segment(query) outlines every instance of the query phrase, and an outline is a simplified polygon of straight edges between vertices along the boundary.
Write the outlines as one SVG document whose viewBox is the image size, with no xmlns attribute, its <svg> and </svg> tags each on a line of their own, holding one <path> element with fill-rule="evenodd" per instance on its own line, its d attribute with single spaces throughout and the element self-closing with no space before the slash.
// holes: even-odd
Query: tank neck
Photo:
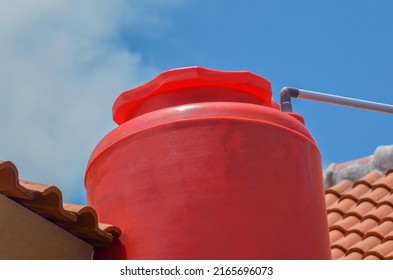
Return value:
<svg viewBox="0 0 393 280">
<path fill-rule="evenodd" d="M 184 68 L 173 69 L 163 72 L 150 81 L 140 86 L 122 93 L 116 100 L 113 106 L 113 119 L 119 125 L 140 115 L 164 108 L 186 104 L 206 102 L 234 102 L 249 103 L 278 109 L 278 105 L 272 100 L 272 94 L 270 82 L 263 78 L 257 75 L 247 71 L 221 71 L 198 67 L 188 67 Z"/>
</svg>

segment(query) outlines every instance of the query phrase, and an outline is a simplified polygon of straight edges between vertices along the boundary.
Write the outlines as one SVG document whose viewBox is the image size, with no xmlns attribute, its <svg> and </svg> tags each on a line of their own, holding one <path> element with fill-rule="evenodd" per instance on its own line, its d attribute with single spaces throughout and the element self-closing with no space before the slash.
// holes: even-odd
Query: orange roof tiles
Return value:
<svg viewBox="0 0 393 280">
<path fill-rule="evenodd" d="M 329 231 L 333 259 L 349 259 L 353 260 L 368 259 L 393 259 L 393 169 L 390 169 L 385 176 L 378 172 L 371 172 L 362 178 L 353 183 L 347 180 L 342 181 L 329 189 L 326 190 L 325 195 L 328 215 Z"/>
<path fill-rule="evenodd" d="M 63 202 L 61 191 L 57 187 L 21 180 L 19 180 L 18 171 L 16 167 L 12 162 L 6 161 L 0 161 L 0 193 L 10 198 L 41 216 L 47 219 L 96 247 L 107 247 L 120 237 L 121 231 L 118 227 L 98 222 L 96 211 L 92 207 L 66 203 Z"/>
<path fill-rule="evenodd" d="M 354 183 L 348 180 L 344 180 L 326 190 L 325 194 L 332 254 L 332 259 L 366 260 L 393 259 L 393 169 L 389 169 L 385 176 L 375 171 L 369 173 Z M 121 230 L 115 226 L 99 223 L 94 208 L 62 202 L 62 193 L 57 187 L 19 180 L 18 171 L 14 164 L 8 161 L 0 161 L 0 192 L 10 198 L 96 247 L 105 247 L 113 243 L 121 235 Z"/>
</svg>

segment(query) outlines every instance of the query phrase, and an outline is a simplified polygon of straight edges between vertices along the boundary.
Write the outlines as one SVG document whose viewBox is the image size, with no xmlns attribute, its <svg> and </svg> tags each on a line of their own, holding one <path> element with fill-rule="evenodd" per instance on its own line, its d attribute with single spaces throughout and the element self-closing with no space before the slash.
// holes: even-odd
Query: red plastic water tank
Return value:
<svg viewBox="0 0 393 280">
<path fill-rule="evenodd" d="M 280 112 L 272 99 L 270 82 L 250 72 L 228 72 L 211 70 L 199 67 L 188 67 L 164 72 L 148 83 L 120 94 L 113 107 L 113 116 L 119 126 L 102 139 L 91 155 L 85 175 L 88 203 L 96 209 L 101 221 L 117 225 L 122 229 L 123 233 L 117 245 L 96 253 L 95 258 L 112 259 L 331 259 L 324 194 L 320 153 L 312 137 L 304 125 L 299 115 Z"/>
</svg>

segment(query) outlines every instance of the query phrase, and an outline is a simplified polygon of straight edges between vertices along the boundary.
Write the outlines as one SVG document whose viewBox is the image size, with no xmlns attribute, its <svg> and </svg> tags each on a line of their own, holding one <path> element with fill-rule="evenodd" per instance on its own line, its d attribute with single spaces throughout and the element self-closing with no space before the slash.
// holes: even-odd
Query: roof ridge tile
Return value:
<svg viewBox="0 0 393 280">
<path fill-rule="evenodd" d="M 113 240 L 116 240 L 121 236 L 122 232 L 120 228 L 116 226 L 110 224 L 102 223 L 98 223 L 98 227 L 103 231 L 112 235 L 113 236 Z"/>
<path fill-rule="evenodd" d="M 40 215 L 52 221 L 56 221 L 57 220 L 67 222 L 75 222 L 77 219 L 77 217 L 63 208 L 62 202 L 63 200 L 61 191 L 57 187 L 53 186 L 45 185 L 24 180 L 20 180 L 20 185 L 29 190 L 33 193 L 34 197 L 32 200 L 16 199 L 19 203 Z"/>
<path fill-rule="evenodd" d="M 18 171 L 15 165 L 9 161 L 0 161 L 0 192 L 9 197 L 36 213 L 91 244 L 96 247 L 106 247 L 111 245 L 121 234 L 121 230 L 115 226 L 98 223 L 97 213 L 92 207 L 67 203 L 63 203 L 63 198 L 60 189 L 55 186 L 51 186 L 19 179 Z"/>
<path fill-rule="evenodd" d="M 33 193 L 29 190 L 25 189 L 24 187 L 20 185 L 19 180 L 19 176 L 18 171 L 15 165 L 10 161 L 0 161 L 0 192 L 8 197 L 16 198 L 31 199 L 33 198 Z"/>
</svg>

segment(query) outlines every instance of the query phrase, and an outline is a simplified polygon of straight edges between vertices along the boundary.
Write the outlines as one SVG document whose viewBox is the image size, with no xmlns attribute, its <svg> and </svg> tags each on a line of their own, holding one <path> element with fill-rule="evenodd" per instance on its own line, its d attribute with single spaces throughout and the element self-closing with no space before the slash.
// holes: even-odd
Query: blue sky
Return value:
<svg viewBox="0 0 393 280">
<path fill-rule="evenodd" d="M 393 23 L 391 15 L 393 2 L 386 0 L 375 1 L 333 0 L 328 1 L 254 0 L 206 0 L 82 1 L 25 1 L 20 0 L 2 4 L 0 15 L 0 88 L 2 99 L 0 106 L 0 159 L 13 161 L 19 168 L 21 178 L 57 186 L 62 190 L 66 202 L 85 203 L 83 181 L 84 169 L 91 151 L 103 136 L 116 126 L 111 119 L 111 106 L 120 92 L 146 82 L 162 71 L 173 68 L 196 65 L 223 70 L 248 70 L 264 77 L 272 83 L 274 99 L 278 100 L 278 92 L 285 85 L 346 96 L 393 104 Z M 393 144 L 393 116 L 385 114 L 302 100 L 293 100 L 294 111 L 305 117 L 307 126 L 319 145 L 325 167 L 332 162 L 343 162 L 372 154 L 377 146 Z"/>
</svg>

